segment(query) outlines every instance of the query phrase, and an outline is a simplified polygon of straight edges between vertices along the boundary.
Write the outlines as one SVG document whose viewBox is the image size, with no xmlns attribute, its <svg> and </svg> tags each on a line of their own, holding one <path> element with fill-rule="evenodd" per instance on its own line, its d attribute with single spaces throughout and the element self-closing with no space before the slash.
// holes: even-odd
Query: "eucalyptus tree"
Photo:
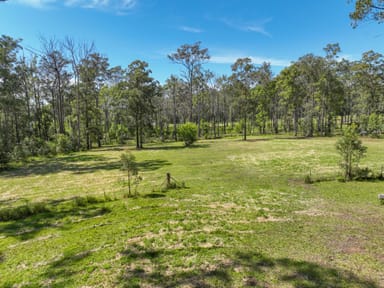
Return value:
<svg viewBox="0 0 384 288">
<path fill-rule="evenodd" d="M 154 111 L 153 99 L 159 94 L 159 87 L 158 82 L 153 79 L 150 75 L 152 73 L 150 69 L 148 69 L 148 63 L 140 60 L 136 60 L 129 64 L 127 71 L 127 83 L 128 108 L 134 122 L 136 141 L 136 148 L 139 149 L 143 148 L 144 138 L 144 131 L 145 127 L 151 125 L 151 117 Z"/>
<path fill-rule="evenodd" d="M 247 140 L 247 121 L 250 113 L 254 108 L 254 104 L 251 97 L 251 89 L 256 85 L 257 81 L 257 70 L 255 66 L 250 58 L 240 58 L 231 66 L 232 72 L 230 78 L 235 99 L 237 108 L 239 112 L 242 122 L 242 130 L 243 140 Z"/>
<path fill-rule="evenodd" d="M 94 48 L 95 48 L 93 43 L 76 43 L 73 38 L 67 37 L 64 41 L 63 45 L 68 54 L 68 58 L 72 69 L 71 73 L 72 77 L 72 92 L 75 96 L 75 100 L 72 100 L 72 113 L 75 114 L 75 119 L 76 120 L 72 119 L 71 123 L 73 127 L 73 137 L 76 138 L 74 147 L 77 150 L 81 148 L 82 133 L 81 128 L 81 108 L 82 96 L 80 92 L 80 71 L 81 63 L 82 59 L 88 59 L 90 54 L 94 53 Z"/>
<path fill-rule="evenodd" d="M 177 135 L 178 105 L 178 99 L 181 91 L 182 85 L 181 80 L 177 77 L 173 75 L 171 75 L 166 81 L 165 88 L 164 86 L 167 96 L 171 99 L 172 111 L 172 117 L 173 129 L 172 136 L 175 141 L 177 141 Z"/>
<path fill-rule="evenodd" d="M 40 68 L 42 72 L 43 80 L 50 95 L 46 95 L 52 107 L 55 133 L 66 134 L 65 120 L 68 103 L 66 97 L 71 76 L 68 70 L 69 61 L 64 54 L 62 45 L 55 39 L 49 39 L 49 40 L 42 38 L 43 51 L 44 53 L 40 60 Z"/>
<path fill-rule="evenodd" d="M 297 136 L 299 131 L 299 121 L 301 117 L 303 108 L 302 110 L 305 96 L 305 90 L 301 82 L 302 75 L 297 63 L 293 63 L 293 64 L 283 69 L 277 77 L 276 79 L 277 83 L 277 89 L 282 103 L 284 119 L 284 123 L 285 131 L 289 132 L 291 128 L 291 118 L 293 121 L 293 125 L 294 135 Z"/>
<path fill-rule="evenodd" d="M 351 124 L 353 121 L 353 117 L 360 113 L 362 105 L 359 107 L 359 88 L 357 83 L 355 79 L 356 77 L 353 67 L 355 66 L 355 63 L 345 59 L 338 62 L 338 78 L 342 83 L 344 91 L 344 98 L 343 96 L 340 112 L 340 128 L 343 128 L 344 123 Z"/>
<path fill-rule="evenodd" d="M 108 59 L 97 53 L 91 53 L 88 57 L 81 60 L 79 68 L 80 75 L 80 90 L 82 102 L 81 105 L 81 109 L 84 120 L 83 120 L 85 127 L 84 127 L 86 139 L 86 149 L 92 149 L 92 140 L 96 140 L 99 148 L 101 146 L 102 132 L 102 122 L 101 124 L 102 113 L 100 105 L 100 91 L 104 82 L 107 78 L 108 66 L 109 66 Z"/>
<path fill-rule="evenodd" d="M 358 0 L 354 1 L 354 11 L 349 14 L 350 18 L 353 22 L 352 21 L 352 25 L 355 29 L 357 27 L 358 23 L 364 20 L 373 20 L 379 22 L 377 23 L 382 23 L 384 20 L 384 1 L 382 0 Z"/>
<path fill-rule="evenodd" d="M 11 37 L 4 35 L 0 37 L 0 166 L 6 165 L 10 158 L 10 154 L 13 148 L 14 144 L 20 141 L 19 130 L 20 129 L 19 122 L 18 108 L 20 107 L 21 103 L 16 95 L 20 92 L 20 82 L 17 73 L 17 54 L 20 48 L 19 44 L 21 40 L 14 39 Z"/>
<path fill-rule="evenodd" d="M 371 50 L 363 53 L 361 60 L 356 62 L 353 68 L 355 76 L 355 81 L 360 88 L 360 94 L 362 98 L 362 101 L 364 104 L 362 108 L 363 112 L 368 116 L 372 113 L 384 113 L 383 98 L 383 85 L 384 79 L 382 73 L 384 66 L 384 58 L 382 54 L 375 52 Z"/>
<path fill-rule="evenodd" d="M 271 68 L 270 63 L 264 62 L 256 70 L 257 85 L 252 91 L 255 102 L 257 106 L 254 112 L 255 114 L 253 118 L 257 123 L 260 129 L 260 133 L 266 133 L 266 123 L 269 118 L 272 125 L 272 129 L 274 133 L 278 134 L 278 120 L 279 102 L 279 98 L 275 88 L 275 81 L 273 81 L 273 74 Z"/>
<path fill-rule="evenodd" d="M 175 53 L 168 55 L 168 58 L 173 62 L 177 64 L 181 64 L 184 69 L 182 73 L 182 77 L 186 82 L 188 86 L 188 95 L 187 95 L 189 107 L 189 121 L 193 121 L 193 113 L 194 109 L 193 97 L 195 93 L 196 81 L 198 77 L 198 73 L 202 70 L 202 65 L 207 62 L 210 58 L 207 48 L 200 48 L 201 42 L 197 42 L 193 44 L 185 44 L 179 47 Z"/>
</svg>

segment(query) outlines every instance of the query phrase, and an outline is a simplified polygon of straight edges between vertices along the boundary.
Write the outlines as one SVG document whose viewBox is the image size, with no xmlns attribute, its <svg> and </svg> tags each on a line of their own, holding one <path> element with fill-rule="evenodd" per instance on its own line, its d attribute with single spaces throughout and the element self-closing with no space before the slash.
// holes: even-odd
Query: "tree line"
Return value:
<svg viewBox="0 0 384 288">
<path fill-rule="evenodd" d="M 254 64 L 250 58 L 240 58 L 233 62 L 231 75 L 217 75 L 204 67 L 210 58 L 208 49 L 202 47 L 200 42 L 182 45 L 167 58 L 183 69 L 181 75 L 172 75 L 162 84 L 152 77 L 148 63 L 137 59 L 124 68 L 120 66 L 111 67 L 108 58 L 97 51 L 93 43 L 78 43 L 69 37 L 63 40 L 51 39 L 42 39 L 39 51 L 23 46 L 21 40 L 4 35 L 0 39 L 0 165 L 30 156 L 91 149 L 106 144 L 123 143 L 130 139 L 134 140 L 138 149 L 143 148 L 143 144 L 152 139 L 178 141 L 178 126 L 189 121 L 196 124 L 199 137 L 214 138 L 232 134 L 241 134 L 244 140 L 251 134 L 289 133 L 298 136 L 329 136 L 345 125 L 353 122 L 358 123 L 360 132 L 380 136 L 383 126 L 383 115 L 384 110 L 383 87 L 384 56 L 374 51 L 366 51 L 358 61 L 351 61 L 337 57 L 341 50 L 338 44 L 330 44 L 325 47 L 323 56 L 308 54 L 301 57 L 282 70 L 278 75 L 273 75 L 270 63 Z"/>
</svg>

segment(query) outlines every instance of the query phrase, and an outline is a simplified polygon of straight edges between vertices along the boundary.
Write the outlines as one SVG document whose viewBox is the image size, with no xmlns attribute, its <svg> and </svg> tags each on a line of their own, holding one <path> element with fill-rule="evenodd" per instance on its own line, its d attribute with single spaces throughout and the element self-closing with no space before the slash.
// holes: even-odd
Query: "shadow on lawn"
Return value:
<svg viewBox="0 0 384 288">
<path fill-rule="evenodd" d="M 287 258 L 273 258 L 257 253 L 246 251 L 237 253 L 230 259 L 213 262 L 208 265 L 201 265 L 196 269 L 169 269 L 169 260 L 177 250 L 153 250 L 134 244 L 122 252 L 125 269 L 118 279 L 118 285 L 125 287 L 179 287 L 185 285 L 189 287 L 231 287 L 235 286 L 248 287 L 272 287 L 287 286 L 300 288 L 321 287 L 346 287 L 379 288 L 379 286 L 371 281 L 359 277 L 345 270 L 337 269 L 305 261 L 299 261 Z M 198 248 L 190 252 L 194 255 L 199 254 L 206 254 L 206 250 L 216 248 Z M 273 283 L 267 282 L 271 274 L 276 278 Z"/>
<path fill-rule="evenodd" d="M 4 171 L 0 173 L 0 177 L 25 177 L 31 175 L 46 175 L 66 171 L 76 174 L 81 174 L 92 173 L 101 170 L 117 170 L 121 168 L 121 164 L 119 160 L 112 161 L 108 161 L 108 159 L 102 156 L 82 155 L 77 155 L 73 156 L 68 156 L 48 159 L 32 162 L 23 167 L 10 169 Z M 147 160 L 138 163 L 139 170 L 146 171 L 151 171 L 156 170 L 166 165 L 170 165 L 169 161 L 157 159 Z"/>
<path fill-rule="evenodd" d="M 48 211 L 29 216 L 22 219 L 7 221 L 5 225 L 0 225 L 0 236 L 14 237 L 22 241 L 25 241 L 34 238 L 42 229 L 51 228 L 56 228 L 62 230 L 66 230 L 66 224 L 73 225 L 73 222 L 68 222 L 70 217 L 74 217 L 77 221 L 84 219 L 91 218 L 109 213 L 110 209 L 104 206 L 102 207 L 98 204 L 88 204 L 88 206 L 82 207 L 73 207 L 69 202 L 65 208 L 57 209 L 52 208 Z M 47 205 L 57 205 L 59 201 L 68 201 L 68 199 L 64 200 L 56 200 L 48 202 L 44 202 L 44 204 L 51 203 Z"/>
<path fill-rule="evenodd" d="M 158 146 L 151 146 L 145 147 L 142 149 L 140 149 L 144 151 L 147 150 L 173 150 L 192 149 L 203 148 L 207 148 L 211 146 L 208 144 L 202 144 L 196 143 L 198 144 L 192 144 L 191 146 L 187 147 L 183 145 L 184 146 L 168 146 L 164 145 Z"/>
<path fill-rule="evenodd" d="M 73 284 L 73 278 L 76 274 L 83 273 L 87 266 L 81 265 L 81 261 L 92 255 L 92 251 L 85 251 L 77 253 L 73 251 L 69 253 L 65 253 L 61 259 L 55 261 L 51 264 L 49 266 L 45 273 L 45 277 L 53 281 L 53 287 L 66 287 Z"/>
</svg>

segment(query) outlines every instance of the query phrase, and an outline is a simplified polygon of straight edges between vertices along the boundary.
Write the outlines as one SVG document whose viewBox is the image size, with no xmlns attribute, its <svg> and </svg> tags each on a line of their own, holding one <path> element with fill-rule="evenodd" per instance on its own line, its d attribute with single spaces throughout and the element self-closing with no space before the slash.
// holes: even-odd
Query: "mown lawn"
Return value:
<svg viewBox="0 0 384 288">
<path fill-rule="evenodd" d="M 184 148 L 181 143 L 147 145 L 145 150 L 136 151 L 131 147 L 107 147 L 89 152 L 77 153 L 52 159 L 38 160 L 19 168 L 0 172 L 0 209 L 13 209 L 38 202 L 49 210 L 18 220 L 0 222 L 0 287 L 384 287 L 384 206 L 379 203 L 376 195 L 384 192 L 384 181 L 345 183 L 338 181 L 339 170 L 334 138 L 296 139 L 274 139 L 257 137 L 245 142 L 235 139 L 200 141 L 192 148 Z M 139 198 L 123 198 L 127 191 L 124 172 L 120 170 L 119 155 L 128 149 L 136 156 L 143 179 L 138 188 Z M 377 171 L 384 165 L 383 140 L 364 139 L 363 143 L 368 146 L 368 156 L 360 163 Z M 168 171 L 178 182 L 185 182 L 186 187 L 162 192 L 161 186 Z M 304 177 L 309 174 L 317 181 L 313 184 L 304 184 Z M 103 203 L 79 203 L 86 198 L 95 198 Z"/>
</svg>

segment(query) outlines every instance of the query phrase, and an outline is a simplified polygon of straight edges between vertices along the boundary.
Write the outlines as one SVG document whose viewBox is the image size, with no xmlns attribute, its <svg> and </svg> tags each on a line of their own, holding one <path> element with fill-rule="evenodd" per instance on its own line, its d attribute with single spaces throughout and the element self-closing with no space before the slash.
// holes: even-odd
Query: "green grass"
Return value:
<svg viewBox="0 0 384 288">
<path fill-rule="evenodd" d="M 45 208 L 15 220 L 0 222 L 0 287 L 384 287 L 384 228 L 384 206 L 377 200 L 377 194 L 384 192 L 384 181 L 339 182 L 338 156 L 335 149 L 336 138 L 298 139 L 275 139 L 258 137 L 245 142 L 235 139 L 200 141 L 191 148 L 184 148 L 182 143 L 152 144 L 139 152 L 130 147 L 110 147 L 49 159 L 38 159 L 26 166 L 0 172 L 0 209 L 12 209 L 17 212 L 20 207 L 33 204 Z M 140 196 L 136 198 L 124 198 L 127 192 L 125 173 L 119 169 L 120 154 L 129 148 L 137 159 L 143 180 L 138 187 Z M 364 144 L 368 146 L 368 156 L 360 164 L 379 172 L 384 163 L 383 140 L 363 139 Z M 184 182 L 186 187 L 161 192 L 167 171 L 179 182 Z M 310 172 L 315 184 L 305 184 L 304 179 Z"/>
</svg>

